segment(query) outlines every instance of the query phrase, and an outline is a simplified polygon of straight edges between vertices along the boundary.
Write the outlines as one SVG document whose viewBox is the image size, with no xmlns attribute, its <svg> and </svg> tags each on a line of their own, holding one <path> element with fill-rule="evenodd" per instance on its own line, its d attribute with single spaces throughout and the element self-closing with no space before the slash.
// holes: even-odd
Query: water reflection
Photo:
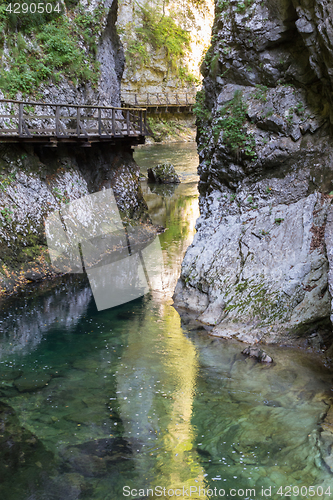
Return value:
<svg viewBox="0 0 333 500">
<path fill-rule="evenodd" d="M 193 235 L 197 208 L 196 191 L 190 183 L 177 186 L 172 198 L 168 192 L 152 193 L 149 186 L 145 186 L 148 203 L 155 208 L 155 222 L 168 228 L 160 237 L 166 270 L 163 284 L 145 297 L 109 310 L 97 312 L 87 283 L 70 282 L 53 285 L 39 296 L 27 297 L 2 305 L 2 322 L 6 329 L 1 338 L 3 353 L 0 366 L 0 419 L 2 427 L 0 438 L 0 494 L 5 500 L 120 500 L 125 485 L 138 490 L 160 486 L 167 489 L 210 488 L 256 488 L 258 495 L 248 498 L 260 498 L 261 488 L 294 485 L 330 485 L 332 476 L 322 460 L 322 448 L 319 422 L 331 396 L 331 375 L 313 356 L 272 347 L 269 351 L 276 363 L 271 367 L 263 366 L 241 356 L 242 345 L 182 329 L 179 317 L 171 305 L 171 297 L 183 254 Z M 191 499 L 208 498 L 207 494 L 192 493 Z M 5 458 L 11 449 L 11 459 Z M 139 494 L 131 498 L 145 497 Z"/>
<path fill-rule="evenodd" d="M 137 324 L 129 333 L 131 340 L 122 357 L 122 362 L 117 374 L 117 384 L 119 399 L 120 414 L 124 423 L 124 435 L 127 441 L 132 444 L 136 469 L 139 473 L 140 481 L 130 484 L 131 488 L 151 488 L 162 486 L 168 489 L 194 486 L 203 481 L 204 469 L 198 464 L 198 455 L 195 447 L 196 433 L 192 425 L 192 412 L 198 366 L 197 354 L 192 342 L 184 336 L 180 326 L 179 316 L 172 307 L 166 305 L 150 309 L 151 319 L 145 322 L 144 329 L 137 329 Z M 198 498 L 194 494 L 191 498 Z"/>
<path fill-rule="evenodd" d="M 14 298 L 0 300 L 0 360 L 6 356 L 17 352 L 28 353 L 37 347 L 48 332 L 54 328 L 70 330 L 76 327 L 80 319 L 86 312 L 92 296 L 89 284 L 85 283 L 83 277 L 77 278 L 68 276 L 60 280 L 56 280 L 52 283 L 44 284 L 38 288 L 27 288 L 26 293 Z"/>
</svg>

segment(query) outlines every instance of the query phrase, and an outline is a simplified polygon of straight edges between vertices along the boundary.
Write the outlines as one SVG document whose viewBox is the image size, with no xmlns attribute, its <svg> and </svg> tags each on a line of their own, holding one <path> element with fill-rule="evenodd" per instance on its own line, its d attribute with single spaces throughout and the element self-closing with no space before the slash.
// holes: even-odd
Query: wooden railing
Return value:
<svg viewBox="0 0 333 500">
<path fill-rule="evenodd" d="M 129 105 L 136 107 L 143 106 L 147 107 L 151 106 L 156 107 L 191 107 L 195 102 L 196 91 L 192 91 L 176 93 L 143 93 L 139 94 L 134 92 L 124 91 L 121 94 L 121 99 L 125 106 Z"/>
<path fill-rule="evenodd" d="M 14 138 L 29 139 L 45 137 L 54 138 L 58 140 L 75 139 L 85 139 L 89 140 L 92 138 L 104 140 L 127 137 L 141 137 L 146 135 L 145 108 L 123 108 L 107 106 L 78 105 L 63 103 L 52 103 L 30 102 L 0 99 L 0 142 L 4 142 L 4 138 Z"/>
</svg>

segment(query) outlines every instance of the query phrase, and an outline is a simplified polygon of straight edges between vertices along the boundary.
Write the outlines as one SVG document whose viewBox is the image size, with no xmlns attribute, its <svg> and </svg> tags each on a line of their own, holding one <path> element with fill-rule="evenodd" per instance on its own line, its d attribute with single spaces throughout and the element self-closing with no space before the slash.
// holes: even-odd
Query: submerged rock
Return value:
<svg viewBox="0 0 333 500">
<path fill-rule="evenodd" d="M 273 359 L 264 351 L 259 347 L 257 346 L 250 346 L 246 348 L 242 351 L 243 355 L 251 357 L 256 359 L 260 362 L 265 363 L 272 363 Z"/>
<path fill-rule="evenodd" d="M 35 391 L 44 387 L 47 386 L 51 379 L 51 375 L 47 373 L 43 373 L 37 374 L 30 373 L 25 375 L 24 375 L 14 381 L 14 385 L 16 389 L 20 392 L 30 392 Z"/>
<path fill-rule="evenodd" d="M 95 441 L 91 441 L 67 448 L 61 452 L 64 470 L 81 474 L 85 477 L 101 477 L 111 472 L 115 462 L 119 463 L 124 461 L 126 463 L 132 452 L 126 441 L 121 438 L 113 438 L 109 439 L 100 439 Z"/>
<path fill-rule="evenodd" d="M 156 167 L 148 168 L 147 173 L 148 171 L 148 181 L 151 182 L 163 184 L 175 184 L 180 183 L 180 179 L 175 170 L 174 166 L 170 163 L 166 163 L 162 164 L 158 164 Z"/>
</svg>

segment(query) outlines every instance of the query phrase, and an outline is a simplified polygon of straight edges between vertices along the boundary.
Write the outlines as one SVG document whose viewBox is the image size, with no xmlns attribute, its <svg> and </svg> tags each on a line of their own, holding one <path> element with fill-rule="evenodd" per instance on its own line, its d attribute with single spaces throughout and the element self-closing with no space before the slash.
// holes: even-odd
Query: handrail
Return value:
<svg viewBox="0 0 333 500">
<path fill-rule="evenodd" d="M 127 109 L 132 110 L 132 108 L 128 108 L 111 106 L 89 105 L 77 105 L 65 103 L 50 103 L 40 102 L 26 101 L 22 101 L 7 99 L 0 99 L 0 102 L 20 104 L 36 106 L 58 106 L 62 107 L 81 108 L 105 109 L 113 109 L 122 111 Z M 136 109 L 144 111 L 147 109 L 143 107 L 144 108 L 138 108 Z"/>
<path fill-rule="evenodd" d="M 186 106 L 187 107 L 192 106 L 195 102 L 196 90 L 193 89 L 182 92 L 154 92 L 140 93 L 129 91 L 122 91 L 121 96 L 122 101 L 125 105 L 128 104 L 134 105 L 137 108 L 142 102 L 142 105 L 147 107 L 151 106 L 158 107 Z M 125 107 L 121 109 L 126 109 Z"/>
<path fill-rule="evenodd" d="M 146 120 L 146 108 L 120 107 L 77 104 L 24 101 L 9 99 L 0 99 L 0 104 L 11 104 L 10 109 L 6 109 L 4 114 L 0 114 L 0 142 L 7 141 L 17 138 L 23 140 L 48 139 L 67 140 L 109 140 L 117 138 L 132 137 L 142 138 L 147 133 Z M 41 110 L 41 114 L 37 114 L 37 107 L 50 108 L 50 114 L 45 110 Z M 61 108 L 71 108 L 77 112 L 68 110 L 61 112 Z M 3 121 L 8 118 L 8 122 Z"/>
</svg>

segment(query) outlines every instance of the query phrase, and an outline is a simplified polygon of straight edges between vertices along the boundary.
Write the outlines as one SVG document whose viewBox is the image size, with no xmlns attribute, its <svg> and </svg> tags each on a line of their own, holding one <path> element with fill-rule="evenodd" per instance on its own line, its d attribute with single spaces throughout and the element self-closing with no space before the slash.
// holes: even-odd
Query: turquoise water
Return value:
<svg viewBox="0 0 333 500">
<path fill-rule="evenodd" d="M 88 283 L 84 277 L 71 277 L 26 290 L 24 294 L 0 303 L 0 498 L 6 500 L 72 500 L 85 498 L 95 500 L 117 500 L 123 498 L 214 498 L 214 487 L 218 498 L 254 499 L 265 498 L 332 498 L 332 475 L 323 459 L 325 448 L 320 423 L 331 395 L 332 373 L 320 364 L 316 356 L 305 352 L 268 347 L 267 351 L 274 359 L 273 366 L 260 365 L 240 354 L 245 345 L 211 338 L 203 331 L 187 331 L 173 307 L 171 297 L 178 276 L 183 253 L 192 240 L 197 213 L 196 170 L 197 160 L 193 144 L 143 147 L 136 155 L 142 168 L 163 158 L 173 161 L 184 182 L 172 190 L 162 187 L 157 193 L 144 183 L 143 188 L 154 222 L 168 228 L 160 237 L 165 263 L 163 290 L 155 290 L 144 297 L 110 310 L 97 312 Z M 280 496 L 277 491 L 288 494 L 287 486 L 294 486 L 290 496 Z M 309 494 L 309 486 L 315 486 L 315 495 Z"/>
</svg>

